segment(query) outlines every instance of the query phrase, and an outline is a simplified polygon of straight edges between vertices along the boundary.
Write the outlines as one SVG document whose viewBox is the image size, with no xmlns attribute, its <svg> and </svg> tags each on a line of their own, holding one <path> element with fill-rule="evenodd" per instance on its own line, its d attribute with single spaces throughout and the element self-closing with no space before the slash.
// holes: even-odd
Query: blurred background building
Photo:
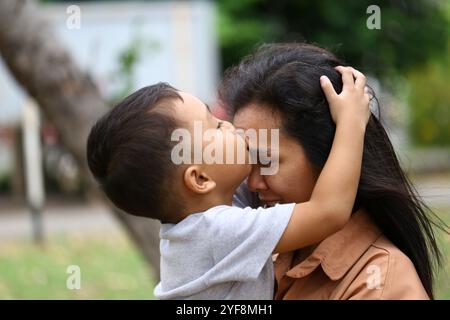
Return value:
<svg viewBox="0 0 450 320">
<path fill-rule="evenodd" d="M 168 82 L 181 90 L 193 93 L 208 103 L 214 102 L 215 92 L 219 78 L 218 44 L 215 29 L 215 8 L 212 3 L 203 1 L 161 2 L 140 2 L 130 3 L 126 1 L 109 3 L 89 2 L 80 5 L 80 29 L 67 27 L 69 14 L 67 4 L 44 4 L 39 12 L 50 24 L 60 40 L 81 68 L 93 77 L 101 92 L 112 104 L 134 90 L 160 81 Z M 0 124 L 1 128 L 0 143 L 1 156 L 0 175 L 0 189 L 4 192 L 10 191 L 19 196 L 23 193 L 21 149 L 13 147 L 21 143 L 19 135 L 23 108 L 27 100 L 27 95 L 12 77 L 0 58 Z M 48 188 L 70 193 L 78 191 L 76 162 L 58 141 L 58 133 L 49 121 L 43 118 L 42 137 L 47 182 Z"/>
</svg>

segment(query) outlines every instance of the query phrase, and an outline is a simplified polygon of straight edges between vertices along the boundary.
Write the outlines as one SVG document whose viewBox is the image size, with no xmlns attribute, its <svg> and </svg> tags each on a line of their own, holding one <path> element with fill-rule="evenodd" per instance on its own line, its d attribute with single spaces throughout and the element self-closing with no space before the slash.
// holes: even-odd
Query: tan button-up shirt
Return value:
<svg viewBox="0 0 450 320">
<path fill-rule="evenodd" d="M 277 256 L 275 263 L 276 288 L 275 299 L 343 299 L 429 299 L 411 260 L 383 235 L 364 210 L 358 210 L 343 229 L 327 238 L 314 249 L 312 253 L 306 250 L 284 253 Z"/>
</svg>

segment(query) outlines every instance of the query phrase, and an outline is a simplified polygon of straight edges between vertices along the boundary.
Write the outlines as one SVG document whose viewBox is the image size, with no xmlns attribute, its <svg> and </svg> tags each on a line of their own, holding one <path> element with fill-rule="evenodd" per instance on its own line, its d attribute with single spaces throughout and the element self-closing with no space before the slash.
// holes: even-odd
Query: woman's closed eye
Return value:
<svg viewBox="0 0 450 320">
<path fill-rule="evenodd" d="M 272 162 L 273 161 L 269 160 L 263 163 L 259 161 L 258 160 L 258 165 L 261 167 L 271 167 Z"/>
<path fill-rule="evenodd" d="M 257 165 L 261 167 L 270 167 L 272 162 L 272 159 L 268 157 L 264 156 L 263 158 L 258 152 L 257 157 Z"/>
</svg>

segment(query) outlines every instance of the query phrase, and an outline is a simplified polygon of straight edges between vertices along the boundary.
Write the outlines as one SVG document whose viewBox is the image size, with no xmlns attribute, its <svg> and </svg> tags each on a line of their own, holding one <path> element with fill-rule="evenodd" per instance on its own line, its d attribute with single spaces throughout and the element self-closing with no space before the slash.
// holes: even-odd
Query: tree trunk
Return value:
<svg viewBox="0 0 450 320">
<path fill-rule="evenodd" d="M 76 157 L 81 167 L 83 179 L 90 188 L 96 189 L 88 169 L 85 157 L 87 136 L 93 123 L 110 108 L 107 103 L 101 96 L 98 89 L 88 74 L 82 72 L 72 59 L 68 52 L 61 46 L 45 21 L 39 17 L 39 9 L 35 2 L 30 0 L 0 0 L 0 53 L 12 74 L 18 82 L 38 104 L 44 114 L 57 128 L 61 136 L 62 142 Z M 113 213 L 123 225 L 153 268 L 155 276 L 159 278 L 159 223 L 153 220 L 135 217 L 128 215 L 116 208 L 112 208 Z"/>
</svg>

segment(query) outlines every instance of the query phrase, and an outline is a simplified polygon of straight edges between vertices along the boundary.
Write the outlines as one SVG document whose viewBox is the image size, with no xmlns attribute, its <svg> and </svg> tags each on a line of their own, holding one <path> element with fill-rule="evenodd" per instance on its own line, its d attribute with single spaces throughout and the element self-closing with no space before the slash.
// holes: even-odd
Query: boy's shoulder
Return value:
<svg viewBox="0 0 450 320">
<path fill-rule="evenodd" d="M 216 225 L 221 225 L 225 222 L 231 220 L 234 215 L 243 213 L 244 209 L 237 207 L 225 205 L 220 205 L 211 208 L 205 211 L 190 214 L 181 221 L 175 224 L 162 224 L 160 234 L 162 238 L 177 236 L 179 236 L 185 233 L 189 234 L 193 234 L 197 229 L 201 229 L 204 233 L 207 229 Z"/>
</svg>

